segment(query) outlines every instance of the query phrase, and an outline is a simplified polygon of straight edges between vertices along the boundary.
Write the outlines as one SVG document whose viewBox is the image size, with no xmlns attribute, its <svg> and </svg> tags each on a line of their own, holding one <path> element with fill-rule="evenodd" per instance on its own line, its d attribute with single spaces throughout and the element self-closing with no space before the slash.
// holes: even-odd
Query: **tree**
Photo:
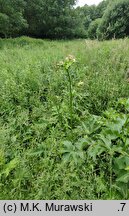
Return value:
<svg viewBox="0 0 129 216">
<path fill-rule="evenodd" d="M 101 2 L 96 6 L 96 18 L 102 18 L 102 16 L 103 16 L 106 9 L 109 3 L 109 0 L 105 0 Z"/>
<path fill-rule="evenodd" d="M 110 2 L 110 3 L 105 12 L 103 16 L 102 21 L 99 26 L 98 30 L 99 34 L 100 37 L 104 39 L 110 39 L 115 37 L 116 38 L 121 38 L 129 35 L 129 0 L 115 0 L 114 2 Z"/>
<path fill-rule="evenodd" d="M 88 37 L 91 39 L 97 39 L 98 35 L 97 34 L 97 30 L 99 25 L 101 21 L 101 18 L 99 18 L 95 20 L 91 22 L 91 23 L 88 29 Z"/>
<path fill-rule="evenodd" d="M 59 38 L 66 37 L 73 37 L 75 27 L 76 27 L 75 23 L 76 21 L 75 12 L 74 14 L 73 5 L 74 5 L 76 1 L 74 0 L 26 0 L 27 5 L 26 8 L 25 12 L 25 16 L 29 24 L 28 33 L 29 35 L 39 37 Z"/>
<path fill-rule="evenodd" d="M 0 0 L 0 34 L 4 35 L 5 37 L 10 36 L 14 36 L 18 35 L 21 30 L 27 27 L 27 23 L 23 16 L 25 4 L 25 1 L 23 0 L 9 0 L 3 1 L 5 0 Z"/>
<path fill-rule="evenodd" d="M 24 0 L 26 1 L 26 5 L 24 14 L 26 21 L 27 19 L 28 27 L 26 31 L 26 34 L 32 36 L 40 37 L 42 34 L 45 20 L 44 5 L 45 1 L 41 0 Z"/>
<path fill-rule="evenodd" d="M 9 18 L 6 14 L 2 13 L 0 13 L 0 35 L 6 37 L 7 37 L 7 33 L 9 29 Z"/>
<path fill-rule="evenodd" d="M 79 7 L 75 10 L 79 10 L 78 11 L 79 16 L 77 17 L 81 17 L 83 25 L 84 25 L 84 28 L 87 33 L 87 37 L 89 37 L 89 35 L 88 31 L 91 31 L 91 29 L 93 25 L 95 25 L 94 26 L 97 24 L 97 20 L 95 23 L 93 21 L 94 21 L 97 19 L 102 17 L 104 13 L 105 9 L 106 9 L 109 2 L 109 0 L 105 0 L 101 2 L 98 6 L 94 5 L 89 6 L 87 5 L 82 6 L 84 7 Z M 89 28 L 90 26 L 90 30 L 88 30 Z M 90 36 L 91 38 L 91 34 L 90 32 Z M 92 21 L 93 23 L 94 24 L 92 25 Z M 94 37 L 93 35 L 92 40 Z"/>
<path fill-rule="evenodd" d="M 72 8 L 72 7 L 75 3 L 75 1 L 73 0 L 47 0 L 46 8 L 45 8 L 47 12 L 46 21 L 45 19 L 46 27 L 45 25 L 46 33 L 47 37 L 53 37 L 57 38 L 68 37 L 73 37 L 75 25 L 75 21 L 74 12 Z"/>
</svg>

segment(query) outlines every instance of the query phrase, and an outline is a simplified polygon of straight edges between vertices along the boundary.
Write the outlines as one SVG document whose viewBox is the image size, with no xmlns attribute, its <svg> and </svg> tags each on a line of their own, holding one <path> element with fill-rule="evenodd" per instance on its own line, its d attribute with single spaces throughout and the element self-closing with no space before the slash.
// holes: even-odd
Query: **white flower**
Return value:
<svg viewBox="0 0 129 216">
<path fill-rule="evenodd" d="M 84 85 L 84 82 L 80 81 L 77 85 L 78 87 Z"/>
<path fill-rule="evenodd" d="M 68 55 L 65 60 L 68 61 L 76 62 L 76 60 L 74 56 L 72 55 Z"/>
</svg>

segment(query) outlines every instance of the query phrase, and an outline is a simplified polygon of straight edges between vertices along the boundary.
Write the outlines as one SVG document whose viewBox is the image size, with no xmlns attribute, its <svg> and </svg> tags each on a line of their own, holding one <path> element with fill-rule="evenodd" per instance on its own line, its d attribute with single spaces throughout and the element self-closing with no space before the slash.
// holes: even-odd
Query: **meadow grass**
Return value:
<svg viewBox="0 0 129 216">
<path fill-rule="evenodd" d="M 116 199 L 125 198 L 113 187 L 111 196 L 109 186 L 111 182 L 109 176 L 110 170 L 109 163 L 110 159 L 105 155 L 96 161 L 92 160 L 86 153 L 83 162 L 76 163 L 72 160 L 68 162 L 64 160 L 62 155 L 63 149 L 63 142 L 68 141 L 74 143 L 84 135 L 85 131 L 81 132 L 80 125 L 87 120 L 89 114 L 97 116 L 103 116 L 103 112 L 111 107 L 115 107 L 119 98 L 128 98 L 129 90 L 129 85 L 127 81 L 126 74 L 129 68 L 129 39 L 107 41 L 103 42 L 82 40 L 61 41 L 38 40 L 25 37 L 15 39 L 0 39 L 0 46 L 0 121 L 0 199 L 75 199 Z M 69 92 L 68 78 L 65 70 L 57 65 L 59 62 L 64 60 L 70 54 L 76 57 L 76 62 L 70 69 L 72 84 L 72 93 L 73 115 L 72 126 L 70 125 Z"/>
</svg>

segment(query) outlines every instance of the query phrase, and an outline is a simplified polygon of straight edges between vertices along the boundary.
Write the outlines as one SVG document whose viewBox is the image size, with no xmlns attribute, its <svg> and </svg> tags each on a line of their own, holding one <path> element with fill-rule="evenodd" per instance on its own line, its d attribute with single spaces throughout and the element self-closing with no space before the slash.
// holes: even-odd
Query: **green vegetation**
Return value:
<svg viewBox="0 0 129 216">
<path fill-rule="evenodd" d="M 98 27 L 99 37 L 101 33 L 101 38 L 106 39 L 110 39 L 115 37 L 116 38 L 122 38 L 129 35 L 129 12 L 128 14 L 129 8 L 129 0 L 116 0 L 112 2 L 114 3 L 108 5 L 107 9 L 106 9 L 101 21 L 100 25 Z"/>
<path fill-rule="evenodd" d="M 86 5 L 82 7 L 75 7 L 77 0 L 5 0 L 0 0 L 0 37 L 5 38 L 16 37 L 25 35 L 37 38 L 63 39 L 70 38 L 86 38 L 103 40 L 107 39 L 118 38 L 123 38 L 129 36 L 129 0 L 104 0 L 98 5 L 92 5 L 90 6 Z"/>
<path fill-rule="evenodd" d="M 0 137 L 0 199 L 75 199 L 129 199 L 129 100 L 128 98 L 129 86 L 128 80 L 129 76 L 129 43 L 128 39 L 107 41 L 103 42 L 83 40 L 63 41 L 53 41 L 27 38 L 27 36 L 15 39 L 0 39 L 0 63 L 1 67 L 0 74 Z"/>
</svg>

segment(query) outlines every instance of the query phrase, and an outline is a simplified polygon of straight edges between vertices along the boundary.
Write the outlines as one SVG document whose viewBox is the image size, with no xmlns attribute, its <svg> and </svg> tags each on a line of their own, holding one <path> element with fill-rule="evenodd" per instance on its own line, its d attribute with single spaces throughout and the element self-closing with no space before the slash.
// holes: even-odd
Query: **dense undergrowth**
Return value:
<svg viewBox="0 0 129 216">
<path fill-rule="evenodd" d="M 0 130 L 0 199 L 90 199 L 129 199 L 129 193 L 129 102 L 128 98 L 129 88 L 128 80 L 129 58 L 129 39 L 102 42 L 82 40 L 66 41 L 59 41 L 37 40 L 23 37 L 15 39 L 0 40 Z"/>
</svg>

